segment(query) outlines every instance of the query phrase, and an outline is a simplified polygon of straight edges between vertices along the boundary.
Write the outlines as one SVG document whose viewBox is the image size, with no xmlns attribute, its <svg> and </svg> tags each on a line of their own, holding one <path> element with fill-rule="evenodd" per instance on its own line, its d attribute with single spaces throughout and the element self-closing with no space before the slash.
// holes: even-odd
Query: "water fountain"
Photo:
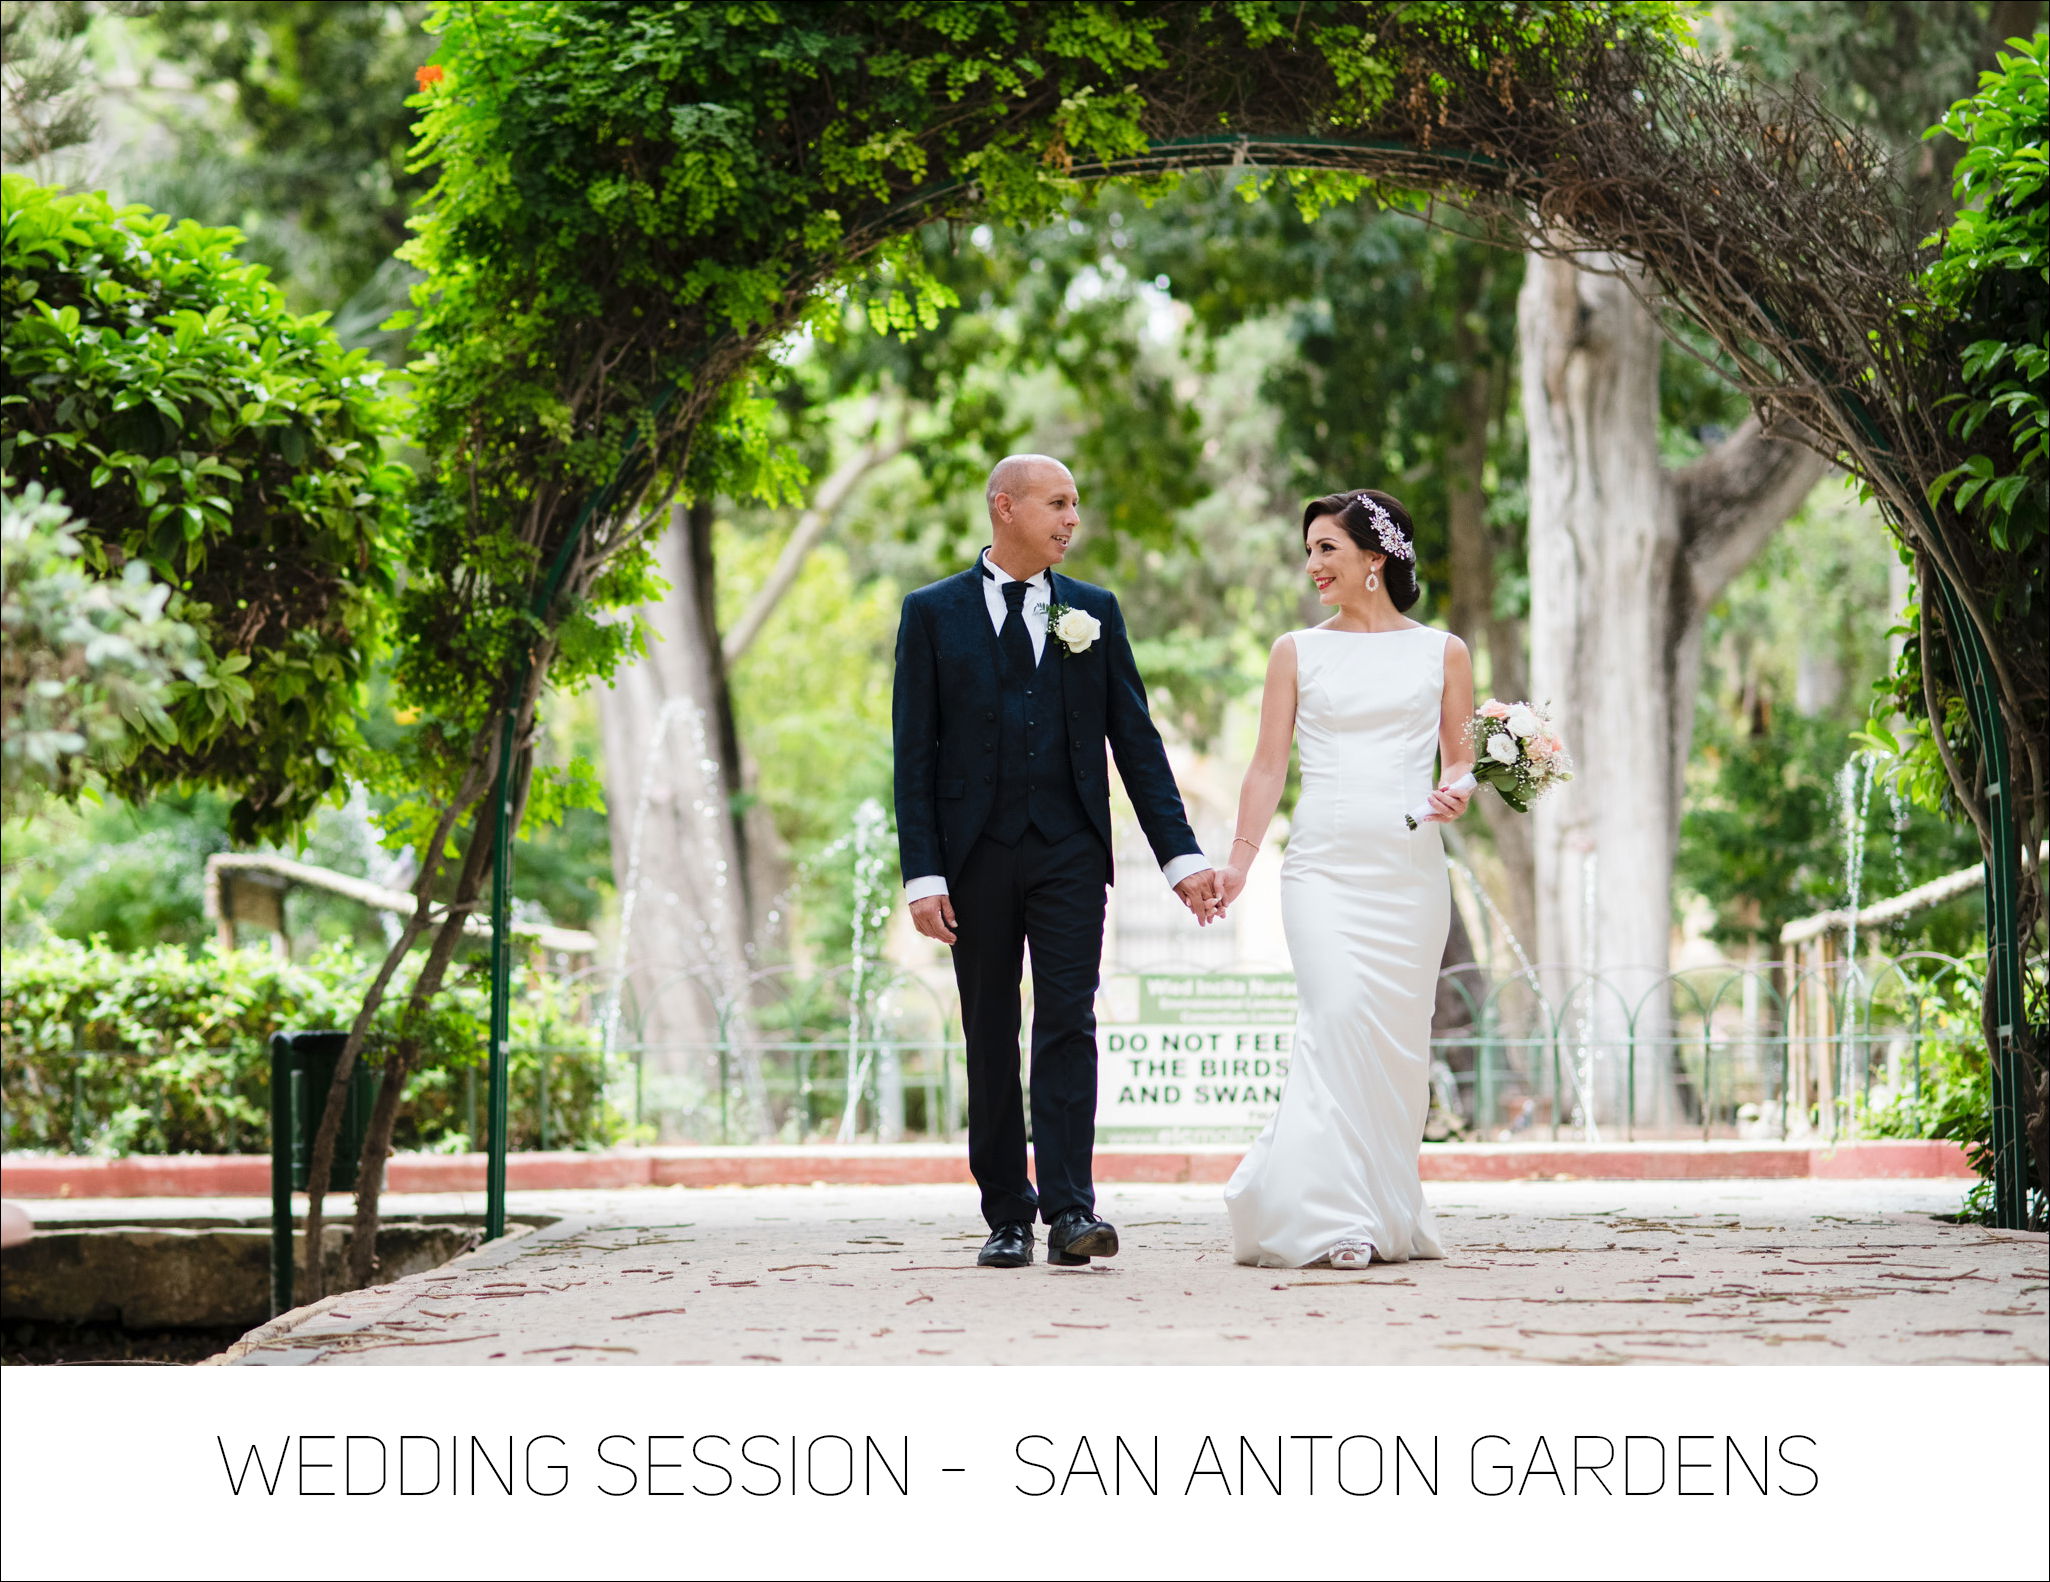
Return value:
<svg viewBox="0 0 2050 1582">
<path fill-rule="evenodd" d="M 1576 1030 L 1576 1049 L 1573 1069 L 1576 1089 L 1576 1115 L 1587 1143 L 1600 1142 L 1594 1097 L 1593 1076 L 1595 1049 L 1593 1031 L 1595 991 L 1600 981 L 1600 955 L 1597 932 L 1598 891 L 1598 854 L 1591 846 L 1585 851 L 1582 867 L 1582 947 L 1586 963 L 1587 993 L 1583 995 Z"/>
<path fill-rule="evenodd" d="M 1466 861 L 1448 849 L 1446 856 L 1448 875 L 1455 873 L 1462 877 L 1489 921 L 1491 929 L 1499 929 L 1519 969 L 1518 978 L 1528 986 L 1536 1006 L 1540 1025 L 1549 1030 L 1552 1024 L 1552 1008 L 1535 967 L 1510 923 L 1492 896 Z M 1510 1130 L 1519 1130 L 1528 1123 L 1536 1101 L 1527 1097 L 1522 1114 Z M 1488 964 L 1491 975 L 1497 970 L 1492 959 Z"/>
<path fill-rule="evenodd" d="M 878 1059 L 878 1133 L 881 1141 L 897 1141 L 902 1131 L 902 1092 L 900 1063 L 895 1049 L 870 1048 L 863 1039 L 864 1020 L 874 1032 L 874 1019 L 870 1006 L 869 977 L 882 943 L 882 928 L 890 909 L 890 895 L 884 880 L 888 862 L 887 842 L 888 819 L 879 801 L 869 797 L 857 808 L 851 837 L 854 857 L 852 883 L 853 910 L 847 1045 L 847 1082 L 845 1104 L 836 1140 L 843 1144 L 854 1141 L 860 1100 L 871 1061 Z"/>
<path fill-rule="evenodd" d="M 1491 895 L 1466 862 L 1448 851 L 1445 859 L 1449 870 L 1462 876 L 1490 920 L 1492 927 L 1499 928 L 1518 964 L 1521 976 L 1531 985 L 1533 991 L 1541 994 L 1535 970 L 1517 936 Z"/>
<path fill-rule="evenodd" d="M 1889 775 L 1885 781 L 1891 819 L 1891 852 L 1893 861 L 1894 889 L 1897 895 L 1913 888 L 1905 856 L 1904 839 L 1909 824 L 1909 804 L 1901 792 L 1896 779 Z"/>
<path fill-rule="evenodd" d="M 1861 907 L 1862 875 L 1874 762 L 1872 753 L 1861 751 L 1845 761 L 1836 778 L 1837 800 L 1844 847 L 1843 860 L 1848 913 L 1844 953 L 1849 972 L 1855 975 L 1858 938 L 1857 915 Z"/>
<path fill-rule="evenodd" d="M 1851 1040 L 1851 1008 L 1858 1000 L 1863 978 L 1858 965 L 1859 915 L 1862 904 L 1862 881 L 1870 799 L 1874 775 L 1875 755 L 1864 750 L 1847 759 L 1836 779 L 1839 818 L 1843 841 L 1844 888 L 1847 908 L 1843 952 L 1844 968 L 1842 980 L 1834 1089 L 1841 1103 L 1854 1089 L 1853 1061 L 1865 1059 L 1864 1046 Z"/>
<path fill-rule="evenodd" d="M 646 818 L 656 785 L 656 770 L 672 717 L 690 700 L 675 697 L 666 701 L 657 715 L 653 735 L 643 762 L 641 781 L 630 829 L 626 878 L 622 893 L 617 945 L 614 956 L 611 987 L 600 1019 L 601 1063 L 609 1070 L 623 998 L 626 976 L 626 954 L 640 889 L 643 841 Z"/>
<path fill-rule="evenodd" d="M 721 799 L 706 795 L 705 788 L 720 785 L 720 763 L 710 750 L 705 711 L 693 698 L 682 696 L 668 698 L 657 712 L 646 750 L 628 840 L 628 858 L 610 986 L 600 1017 L 601 1058 L 608 1068 L 615 1048 L 628 972 L 627 955 L 643 885 L 643 849 L 649 812 L 660 786 L 672 723 L 687 719 L 697 787 L 689 805 L 699 856 L 709 881 L 694 914 L 701 962 L 710 973 L 716 1007 L 716 1031 L 722 1045 L 735 1048 L 743 1089 L 756 1126 L 765 1126 L 769 1112 L 766 1082 L 745 1034 L 744 1020 L 749 980 L 748 961 L 733 959 L 727 943 L 734 935 L 732 879 L 718 822 L 725 812 Z M 679 905 L 682 897 L 666 896 L 668 904 Z"/>
</svg>

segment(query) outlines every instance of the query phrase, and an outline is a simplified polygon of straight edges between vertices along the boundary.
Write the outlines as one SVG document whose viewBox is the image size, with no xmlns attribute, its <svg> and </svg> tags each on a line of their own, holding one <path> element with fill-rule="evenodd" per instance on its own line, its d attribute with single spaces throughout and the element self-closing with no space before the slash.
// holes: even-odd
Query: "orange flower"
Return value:
<svg viewBox="0 0 2050 1582">
<path fill-rule="evenodd" d="M 445 79 L 445 69 L 436 64 L 427 64 L 417 69 L 415 74 L 416 84 L 419 90 L 424 92 Z"/>
</svg>

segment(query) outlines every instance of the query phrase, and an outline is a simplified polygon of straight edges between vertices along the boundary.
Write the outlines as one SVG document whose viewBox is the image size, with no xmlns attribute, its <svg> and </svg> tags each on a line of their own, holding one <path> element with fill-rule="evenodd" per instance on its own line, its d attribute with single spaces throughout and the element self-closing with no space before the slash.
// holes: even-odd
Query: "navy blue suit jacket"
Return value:
<svg viewBox="0 0 2050 1582">
<path fill-rule="evenodd" d="M 943 875 L 952 883 L 992 812 L 999 752 L 1001 654 L 983 591 L 980 561 L 966 571 L 919 589 L 905 597 L 897 642 L 893 702 L 896 807 L 903 878 Z M 1052 661 L 1061 664 L 1070 765 L 1077 793 L 1108 854 L 1112 846 L 1106 743 L 1155 856 L 1162 864 L 1199 850 L 1147 704 L 1117 599 L 1106 589 L 1050 572 L 1051 601 L 1091 614 L 1102 624 L 1101 638 L 1079 655 L 1061 652 L 1051 632 Z"/>
</svg>

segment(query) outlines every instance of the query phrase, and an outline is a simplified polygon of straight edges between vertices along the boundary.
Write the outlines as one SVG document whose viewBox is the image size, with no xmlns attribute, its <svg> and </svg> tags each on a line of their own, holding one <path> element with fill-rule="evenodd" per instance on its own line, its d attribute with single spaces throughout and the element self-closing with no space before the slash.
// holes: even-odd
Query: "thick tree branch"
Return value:
<svg viewBox="0 0 2050 1582">
<path fill-rule="evenodd" d="M 1696 612 L 1706 610 L 1795 510 L 1831 465 L 1819 452 L 1796 440 L 1769 437 L 1752 414 L 1717 447 L 1672 473 L 1688 599 Z"/>
<path fill-rule="evenodd" d="M 730 667 L 744 655 L 795 582 L 809 554 L 832 528 L 858 485 L 869 474 L 903 452 L 910 442 L 901 430 L 894 440 L 871 439 L 830 474 L 799 518 L 773 569 L 722 643 L 725 662 Z"/>
</svg>

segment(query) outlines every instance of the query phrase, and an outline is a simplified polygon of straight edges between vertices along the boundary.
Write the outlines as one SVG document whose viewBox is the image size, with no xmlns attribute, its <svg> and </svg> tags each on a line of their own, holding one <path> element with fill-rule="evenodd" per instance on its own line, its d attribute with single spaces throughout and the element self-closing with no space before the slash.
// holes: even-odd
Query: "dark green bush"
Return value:
<svg viewBox="0 0 2050 1582">
<path fill-rule="evenodd" d="M 109 1155 L 265 1152 L 269 1146 L 268 1038 L 275 1031 L 347 1027 L 372 966 L 344 950 L 295 964 L 264 950 L 166 947 L 131 955 L 60 938 L 9 953 L 4 989 L 0 989 L 0 1044 L 4 1044 L 5 1148 Z M 554 1147 L 603 1147 L 620 1140 L 625 1125 L 606 1100 L 596 1033 L 570 1019 L 554 981 L 539 975 L 515 986 L 509 1129 L 513 1148 L 536 1148 L 542 1141 L 540 1073 L 546 1049 L 548 1144 Z M 426 1049 L 408 1083 L 396 1140 L 400 1148 L 461 1152 L 471 1146 L 472 1110 L 482 1120 L 486 987 L 466 980 L 443 995 L 429 1023 L 417 1029 Z M 390 1019 L 373 1033 L 365 1057 L 378 1063 L 394 1038 Z"/>
<path fill-rule="evenodd" d="M 359 691 L 389 596 L 407 472 L 384 456 L 398 417 L 380 362 L 342 346 L 321 315 L 292 315 L 262 269 L 236 258 L 239 232 L 173 220 L 137 204 L 117 209 L 101 194 L 70 194 L 9 173 L 1 183 L 0 320 L 6 367 L 0 394 L 0 472 L 59 493 L 77 519 L 85 566 L 105 577 L 138 559 L 173 590 L 167 614 L 198 629 L 201 669 L 172 688 L 163 711 L 145 716 L 126 756 L 104 770 L 115 790 L 139 798 L 166 786 L 219 787 L 240 797 L 231 817 L 237 839 L 286 834 L 333 788 L 358 744 Z"/>
</svg>

